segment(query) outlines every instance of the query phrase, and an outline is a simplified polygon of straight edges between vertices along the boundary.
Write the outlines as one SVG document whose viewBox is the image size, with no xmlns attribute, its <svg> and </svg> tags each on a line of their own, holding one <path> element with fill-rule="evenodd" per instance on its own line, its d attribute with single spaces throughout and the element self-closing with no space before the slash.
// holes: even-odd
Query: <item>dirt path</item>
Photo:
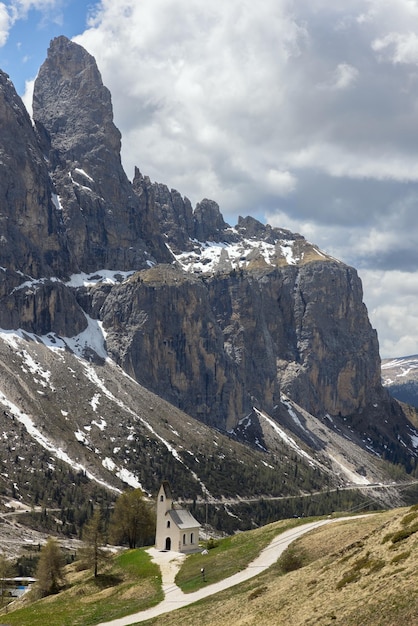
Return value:
<svg viewBox="0 0 418 626">
<path fill-rule="evenodd" d="M 160 552 L 152 548 L 148 551 L 154 560 L 161 568 L 163 588 L 165 597 L 161 603 L 149 609 L 121 618 L 97 625 L 100 626 L 130 626 L 185 606 L 241 583 L 257 575 L 275 563 L 285 549 L 296 539 L 306 533 L 325 524 L 345 520 L 351 518 L 342 518 L 338 519 L 329 519 L 308 523 L 284 532 L 276 537 L 272 541 L 247 568 L 230 577 L 189 594 L 184 594 L 174 581 L 176 573 L 185 557 L 181 553 L 171 552 Z"/>
</svg>

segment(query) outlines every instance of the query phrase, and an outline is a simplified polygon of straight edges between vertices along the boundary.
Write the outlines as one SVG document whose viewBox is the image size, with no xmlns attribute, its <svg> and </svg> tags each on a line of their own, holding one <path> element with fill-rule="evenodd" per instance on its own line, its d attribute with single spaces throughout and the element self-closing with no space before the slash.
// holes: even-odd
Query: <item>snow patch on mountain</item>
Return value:
<svg viewBox="0 0 418 626">
<path fill-rule="evenodd" d="M 0 335 L 9 345 L 15 349 L 22 349 L 24 343 L 19 345 L 19 340 L 23 341 L 32 340 L 56 351 L 69 349 L 75 354 L 80 357 L 84 358 L 86 349 L 93 349 L 99 357 L 105 359 L 108 357 L 105 346 L 105 332 L 100 321 L 92 319 L 88 314 L 84 314 L 87 321 L 87 328 L 79 334 L 72 337 L 64 337 L 52 332 L 42 336 L 31 333 L 21 329 L 11 330 L 0 329 Z M 27 354 L 27 363 L 32 373 L 36 373 L 31 369 L 37 364 L 30 364 L 32 358 Z M 38 371 L 45 380 L 49 380 L 50 373 Z"/>
<path fill-rule="evenodd" d="M 201 242 L 193 240 L 194 247 L 193 251 L 176 254 L 172 251 L 177 261 L 185 271 L 197 273 L 210 273 L 221 267 L 233 270 L 247 267 L 256 258 L 261 258 L 267 265 L 275 266 L 278 257 L 282 257 L 288 265 L 295 265 L 302 259 L 294 253 L 294 240 L 279 240 L 273 244 L 265 241 L 254 239 L 242 239 L 238 242 L 233 243 L 223 242 Z"/>
<path fill-rule="evenodd" d="M 69 280 L 65 284 L 70 287 L 76 288 L 81 287 L 90 287 L 99 284 L 108 284 L 112 285 L 120 283 L 127 279 L 134 274 L 135 274 L 136 270 L 124 271 L 105 269 L 101 269 L 89 274 L 85 273 L 80 273 L 71 275 Z"/>
<path fill-rule="evenodd" d="M 56 445 L 41 432 L 35 424 L 30 416 L 21 411 L 19 407 L 8 399 L 4 393 L 0 391 L 0 402 L 10 412 L 13 417 L 23 425 L 30 436 L 45 449 L 49 451 L 56 458 L 66 463 L 72 467 L 77 471 L 81 471 L 85 473 L 87 477 L 99 484 L 110 490 L 117 491 L 116 489 L 104 481 L 99 479 L 90 472 L 81 464 L 70 457 L 61 447 Z"/>
<path fill-rule="evenodd" d="M 295 440 L 286 433 L 283 428 L 280 427 L 279 424 L 269 417 L 263 412 L 255 408 L 254 410 L 260 418 L 266 421 L 271 427 L 279 436 L 286 445 L 293 450 L 300 456 L 306 459 L 311 466 L 322 467 L 318 462 L 297 444 Z"/>
<path fill-rule="evenodd" d="M 381 365 L 383 382 L 384 385 L 388 386 L 399 381 L 396 379 L 404 379 L 418 377 L 418 355 L 412 355 L 412 356 L 383 360 Z"/>
<path fill-rule="evenodd" d="M 84 368 L 86 377 L 111 400 L 140 421 L 167 449 L 176 460 L 187 467 L 177 450 L 165 439 L 159 434 L 155 430 L 147 420 L 141 416 L 137 414 L 119 398 L 115 397 L 105 385 L 98 375 L 94 368 L 86 363 L 84 363 Z M 203 491 L 209 496 L 211 496 L 207 488 L 199 478 L 196 473 L 188 468 L 192 476 L 200 485 Z M 116 367 L 118 367 L 109 360 L 108 363 Z M 121 478 L 124 473 L 120 475 L 116 474 Z"/>
</svg>

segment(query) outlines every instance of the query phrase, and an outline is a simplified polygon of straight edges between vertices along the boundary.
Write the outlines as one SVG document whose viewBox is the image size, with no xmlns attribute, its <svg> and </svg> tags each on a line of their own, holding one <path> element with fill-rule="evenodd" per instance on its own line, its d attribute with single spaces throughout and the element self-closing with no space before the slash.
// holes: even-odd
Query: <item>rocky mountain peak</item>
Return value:
<svg viewBox="0 0 418 626">
<path fill-rule="evenodd" d="M 40 69 L 36 82 L 33 99 L 33 112 L 36 123 L 43 126 L 49 134 L 52 148 L 58 151 L 61 159 L 65 158 L 70 162 L 79 161 L 81 167 L 88 164 L 84 162 L 94 152 L 95 160 L 91 159 L 89 165 L 97 168 L 99 164 L 95 161 L 108 149 L 113 160 L 109 165 L 115 166 L 115 160 L 120 163 L 121 134 L 113 122 L 113 114 L 110 91 L 104 86 L 95 60 L 85 49 L 63 36 L 52 39 L 47 57 Z"/>
<path fill-rule="evenodd" d="M 195 231 L 195 238 L 199 241 L 213 241 L 217 242 L 222 240 L 222 234 L 225 229 L 229 227 L 225 222 L 221 213 L 219 206 L 214 200 L 204 199 L 199 203 L 197 205 L 194 213 L 196 222 Z"/>
<path fill-rule="evenodd" d="M 47 58 L 41 67 L 34 87 L 33 116 L 47 156 L 67 231 L 70 252 L 78 268 L 87 272 L 103 268 L 126 270 L 145 267 L 150 263 L 170 260 L 170 256 L 163 242 L 157 225 L 151 218 L 147 205 L 137 197 L 122 167 L 120 155 L 121 134 L 114 124 L 110 92 L 104 85 L 95 60 L 85 49 L 64 37 L 58 37 L 51 42 Z"/>
</svg>

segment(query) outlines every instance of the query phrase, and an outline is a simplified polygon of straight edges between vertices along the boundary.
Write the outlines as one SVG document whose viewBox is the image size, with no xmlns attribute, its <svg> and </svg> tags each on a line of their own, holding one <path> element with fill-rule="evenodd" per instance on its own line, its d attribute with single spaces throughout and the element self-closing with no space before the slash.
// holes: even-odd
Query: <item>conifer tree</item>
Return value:
<svg viewBox="0 0 418 626">
<path fill-rule="evenodd" d="M 37 582 L 37 586 L 41 596 L 44 596 L 59 592 L 60 586 L 64 583 L 63 564 L 63 556 L 57 541 L 52 538 L 48 538 L 46 544 L 42 547 L 36 573 Z"/>
<path fill-rule="evenodd" d="M 11 576 L 12 570 L 12 566 L 10 562 L 6 557 L 3 551 L 0 555 L 0 592 L 1 606 L 3 606 L 5 598 L 6 592 L 7 583 L 6 579 Z"/>
<path fill-rule="evenodd" d="M 103 547 L 106 542 L 104 530 L 103 518 L 99 509 L 96 509 L 91 518 L 85 525 L 83 528 L 83 534 L 82 536 L 84 545 L 81 551 L 81 559 L 88 568 L 93 568 L 94 574 L 94 578 L 98 576 L 99 565 L 105 561 L 106 557 L 106 553 Z"/>
</svg>

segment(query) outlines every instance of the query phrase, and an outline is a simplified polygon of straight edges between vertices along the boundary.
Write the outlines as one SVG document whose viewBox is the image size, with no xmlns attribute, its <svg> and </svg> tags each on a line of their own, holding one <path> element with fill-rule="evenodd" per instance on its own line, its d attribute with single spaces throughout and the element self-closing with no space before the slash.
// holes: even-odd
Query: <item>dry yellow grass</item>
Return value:
<svg viewBox="0 0 418 626">
<path fill-rule="evenodd" d="M 278 565 L 247 583 L 184 609 L 164 616 L 164 625 L 169 626 L 301 626 L 401 626 L 418 626 L 418 532 L 414 532 L 414 524 L 418 524 L 418 511 L 410 513 L 409 509 L 401 509 L 351 521 L 346 521 L 322 527 L 298 540 L 295 547 L 303 556 L 306 566 L 283 575 Z M 400 531 L 410 535 L 398 541 L 392 541 Z M 159 624 L 158 619 L 146 623 Z"/>
</svg>

